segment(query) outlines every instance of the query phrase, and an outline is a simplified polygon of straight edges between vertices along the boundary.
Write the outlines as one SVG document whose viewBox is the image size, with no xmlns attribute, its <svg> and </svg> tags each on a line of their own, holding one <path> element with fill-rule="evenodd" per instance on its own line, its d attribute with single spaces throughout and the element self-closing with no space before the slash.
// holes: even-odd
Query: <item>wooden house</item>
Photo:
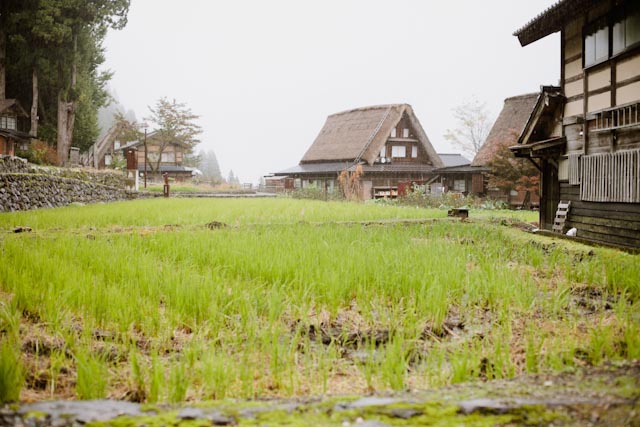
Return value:
<svg viewBox="0 0 640 427">
<path fill-rule="evenodd" d="M 485 182 L 484 175 L 490 170 L 482 166 L 473 166 L 470 161 L 460 154 L 438 153 L 445 166 L 434 171 L 434 176 L 430 181 L 430 188 L 432 193 L 454 192 L 466 195 L 472 194 L 479 195 L 483 195 L 486 191 L 484 183 Z"/>
<path fill-rule="evenodd" d="M 0 155 L 7 155 L 14 156 L 17 150 L 26 150 L 30 141 L 30 137 L 26 127 L 29 117 L 18 101 L 14 99 L 2 99 L 0 102 Z"/>
<path fill-rule="evenodd" d="M 554 32 L 560 32 L 561 55 L 560 88 L 543 87 L 533 112 L 513 151 L 519 156 L 528 157 L 537 163 L 542 172 L 541 228 L 551 229 L 559 201 L 571 201 L 566 227 L 577 228 L 577 237 L 593 241 L 639 248 L 640 241 L 640 2 L 628 0 L 560 0 L 514 33 L 523 47 Z"/>
<path fill-rule="evenodd" d="M 492 164 L 500 156 L 513 157 L 508 148 L 517 143 L 519 137 L 526 125 L 538 100 L 539 93 L 531 93 L 522 95 L 510 97 L 504 100 L 503 108 L 492 126 L 486 139 L 470 164 L 475 167 L 484 167 L 486 173 L 491 172 L 492 168 L 499 167 Z M 526 201 L 532 206 L 539 206 L 539 194 L 535 191 L 530 191 L 528 196 L 526 190 L 518 190 L 515 180 L 511 188 L 498 188 L 489 184 L 483 193 L 488 197 L 495 200 L 502 200 L 513 207 L 522 206 Z M 511 163 L 515 169 L 521 166 L 514 159 Z"/>
<path fill-rule="evenodd" d="M 157 132 L 153 132 L 147 135 L 146 140 L 147 161 L 145 162 L 145 146 L 144 139 L 121 145 L 117 139 L 113 141 L 114 146 L 113 151 L 123 153 L 123 157 L 127 159 L 127 154 L 134 151 L 138 170 L 143 174 L 145 171 L 145 164 L 148 177 L 159 180 L 162 175 L 166 174 L 177 181 L 183 181 L 191 179 L 195 171 L 195 168 L 184 166 L 185 155 L 190 152 L 191 147 L 186 144 L 176 141 L 165 143 L 161 141 Z"/>
<path fill-rule="evenodd" d="M 411 106 L 407 104 L 392 104 L 359 108 L 338 113 L 329 116 L 319 134 L 297 166 L 274 174 L 278 176 L 287 176 L 294 179 L 297 187 L 305 188 L 312 187 L 319 188 L 327 192 L 338 191 L 338 175 L 344 171 L 352 172 L 361 168 L 360 185 L 363 199 L 397 196 L 399 183 L 409 181 L 424 181 L 433 175 L 433 170 L 445 166 L 435 151 Z"/>
</svg>

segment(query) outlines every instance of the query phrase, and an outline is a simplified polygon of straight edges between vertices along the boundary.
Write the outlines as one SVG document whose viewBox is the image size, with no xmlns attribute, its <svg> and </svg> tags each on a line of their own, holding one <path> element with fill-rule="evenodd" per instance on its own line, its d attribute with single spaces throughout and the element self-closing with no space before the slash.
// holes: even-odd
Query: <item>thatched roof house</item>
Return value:
<svg viewBox="0 0 640 427">
<path fill-rule="evenodd" d="M 517 144 L 520 135 L 526 126 L 538 100 L 539 93 L 532 93 L 512 97 L 505 99 L 503 108 L 493 125 L 485 141 L 471 163 L 474 166 L 487 166 L 494 158 L 497 152 L 501 150 Z"/>
<path fill-rule="evenodd" d="M 445 166 L 439 164 L 439 159 L 411 106 L 407 104 L 393 104 L 366 107 L 340 112 L 329 116 L 316 139 L 304 155 L 300 164 L 334 161 L 345 162 L 363 161 L 370 165 L 374 164 L 379 156 L 381 149 L 390 137 L 398 139 L 413 139 L 418 142 L 429 158 L 435 162 L 432 166 L 439 167 Z M 409 126 L 410 134 L 404 135 L 397 133 L 398 125 L 403 118 Z M 395 128 L 396 134 L 391 134 Z"/>
<path fill-rule="evenodd" d="M 476 167 L 484 166 L 490 172 L 490 165 L 499 154 L 512 156 L 508 148 L 516 144 L 521 134 L 527 126 L 534 111 L 539 103 L 540 93 L 530 93 L 505 99 L 503 108 L 491 129 L 487 138 L 474 158 L 471 164 Z M 538 194 L 525 191 L 516 191 L 515 188 L 509 191 L 489 186 L 486 193 L 489 197 L 502 200 L 514 206 L 521 206 L 525 205 L 538 206 L 539 202 Z"/>
<path fill-rule="evenodd" d="M 300 181 L 300 187 L 317 187 L 331 192 L 336 185 L 336 179 L 341 172 L 354 170 L 359 166 L 363 173 L 361 180 L 364 200 L 375 196 L 396 196 L 398 181 L 424 181 L 434 169 L 446 166 L 435 151 L 411 106 L 407 104 L 391 104 L 358 108 L 330 115 L 315 140 L 306 152 L 298 165 L 275 174 L 289 176 Z"/>
</svg>

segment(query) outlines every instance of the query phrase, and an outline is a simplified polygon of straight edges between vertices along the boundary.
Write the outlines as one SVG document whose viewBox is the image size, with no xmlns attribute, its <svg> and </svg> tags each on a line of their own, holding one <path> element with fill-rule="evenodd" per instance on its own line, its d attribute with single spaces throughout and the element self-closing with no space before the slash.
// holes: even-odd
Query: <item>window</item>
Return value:
<svg viewBox="0 0 640 427">
<path fill-rule="evenodd" d="M 585 31 L 584 42 L 584 66 L 587 67 L 608 59 L 611 55 L 615 55 L 624 51 L 627 49 L 640 43 L 640 8 L 634 8 L 634 10 L 626 9 L 615 12 L 625 17 L 617 20 L 610 18 L 608 22 L 605 17 L 601 19 L 589 30 Z"/>
<path fill-rule="evenodd" d="M 394 126 L 394 128 L 392 128 L 390 137 L 393 138 L 395 138 L 397 134 L 397 130 Z"/>
<path fill-rule="evenodd" d="M 587 66 L 594 64 L 608 58 L 608 48 L 609 44 L 608 29 L 608 25 L 585 36 L 584 43 L 584 55 L 585 53 L 584 65 Z"/>
<path fill-rule="evenodd" d="M 7 116 L 1 116 L 0 119 L 0 128 L 15 130 L 16 130 L 17 126 L 16 125 L 16 119 L 15 117 Z"/>
<path fill-rule="evenodd" d="M 463 180 L 454 180 L 454 191 L 463 192 L 466 190 L 465 182 L 464 178 Z"/>
<path fill-rule="evenodd" d="M 112 163 L 112 156 L 110 154 L 106 154 L 104 159 L 105 163 L 105 166 L 110 166 Z"/>
<path fill-rule="evenodd" d="M 173 152 L 163 152 L 161 155 L 161 162 L 175 162 L 175 153 Z"/>
<path fill-rule="evenodd" d="M 119 141 L 115 141 L 114 144 L 114 149 L 117 150 L 119 149 L 121 145 Z"/>
<path fill-rule="evenodd" d="M 614 55 L 639 42 L 640 42 L 640 11 L 636 11 L 629 15 L 621 21 L 615 23 L 613 27 L 612 38 L 613 38 L 612 45 L 612 51 Z"/>
<path fill-rule="evenodd" d="M 404 146 L 392 146 L 392 158 L 402 158 L 406 157 L 406 147 Z"/>
<path fill-rule="evenodd" d="M 417 158 L 418 156 L 418 147 L 414 145 L 413 147 L 412 145 L 412 150 L 411 157 L 413 158 Z"/>
<path fill-rule="evenodd" d="M 409 130 L 408 128 L 404 128 L 403 131 L 403 138 L 409 138 Z"/>
<path fill-rule="evenodd" d="M 385 146 L 381 149 L 380 156 L 381 158 L 385 158 L 386 156 L 386 146 Z"/>
</svg>

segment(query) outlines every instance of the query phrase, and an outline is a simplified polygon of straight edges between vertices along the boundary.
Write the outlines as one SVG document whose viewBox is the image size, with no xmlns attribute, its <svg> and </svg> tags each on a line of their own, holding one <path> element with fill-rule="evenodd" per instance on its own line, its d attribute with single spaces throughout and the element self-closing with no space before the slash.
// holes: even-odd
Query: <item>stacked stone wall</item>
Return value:
<svg viewBox="0 0 640 427">
<path fill-rule="evenodd" d="M 125 191 L 125 177 L 117 172 L 89 171 L 90 170 L 44 167 L 30 165 L 22 159 L 7 156 L 0 158 L 0 211 L 13 211 L 65 206 L 74 203 L 86 203 L 109 202 L 133 198 L 135 195 Z"/>
</svg>

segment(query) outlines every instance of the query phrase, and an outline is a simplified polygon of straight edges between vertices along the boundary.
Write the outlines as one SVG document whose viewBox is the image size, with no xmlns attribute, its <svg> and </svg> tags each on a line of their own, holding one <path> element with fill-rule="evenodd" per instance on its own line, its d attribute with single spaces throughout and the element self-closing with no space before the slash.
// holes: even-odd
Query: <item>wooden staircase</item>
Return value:
<svg viewBox="0 0 640 427">
<path fill-rule="evenodd" d="M 563 234 L 566 220 L 570 209 L 571 202 L 569 201 L 563 202 L 565 201 L 559 201 L 557 209 L 556 214 L 552 228 L 552 231 L 558 233 Z"/>
</svg>

